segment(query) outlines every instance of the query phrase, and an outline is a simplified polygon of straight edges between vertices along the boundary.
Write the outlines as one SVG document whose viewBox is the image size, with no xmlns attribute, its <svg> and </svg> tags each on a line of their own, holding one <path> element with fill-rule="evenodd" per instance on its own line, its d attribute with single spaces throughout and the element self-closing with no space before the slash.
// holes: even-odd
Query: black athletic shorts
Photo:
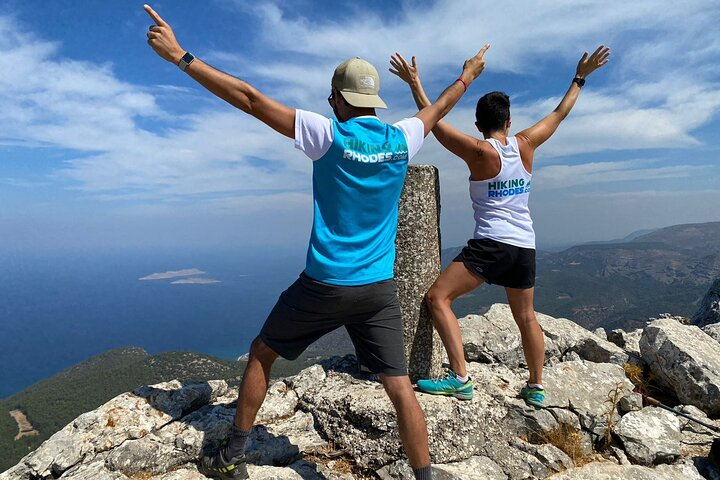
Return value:
<svg viewBox="0 0 720 480">
<path fill-rule="evenodd" d="M 359 363 L 372 373 L 388 375 L 407 375 L 401 314 L 396 285 L 393 279 L 360 286 L 339 286 L 316 281 L 303 273 L 290 287 L 282 293 L 262 328 L 259 336 L 264 343 L 279 355 L 290 360 L 296 359 L 308 346 L 324 335 L 342 326 L 346 329 L 354 345 Z"/>
<path fill-rule="evenodd" d="M 535 284 L 536 264 L 536 254 L 535 249 L 525 248 L 515 246 L 489 239 L 470 239 L 459 255 L 453 261 L 463 263 L 470 272 L 478 276 L 489 284 L 496 284 L 504 287 L 522 289 L 532 288 Z"/>
</svg>

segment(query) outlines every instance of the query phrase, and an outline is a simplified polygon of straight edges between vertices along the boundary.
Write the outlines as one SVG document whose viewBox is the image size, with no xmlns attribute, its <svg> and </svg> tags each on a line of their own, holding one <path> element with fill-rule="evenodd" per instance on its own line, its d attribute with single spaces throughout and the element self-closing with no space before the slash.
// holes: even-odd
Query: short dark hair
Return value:
<svg viewBox="0 0 720 480">
<path fill-rule="evenodd" d="M 495 91 L 486 94 L 478 100 L 476 110 L 476 121 L 478 126 L 482 131 L 487 133 L 502 130 L 510 116 L 510 100 L 507 94 L 499 91 Z"/>
</svg>

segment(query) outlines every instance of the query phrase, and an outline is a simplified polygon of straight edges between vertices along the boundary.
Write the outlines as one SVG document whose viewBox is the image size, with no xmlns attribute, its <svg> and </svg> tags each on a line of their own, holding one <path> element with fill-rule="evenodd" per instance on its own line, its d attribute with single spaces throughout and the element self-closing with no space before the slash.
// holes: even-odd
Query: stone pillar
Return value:
<svg viewBox="0 0 720 480">
<path fill-rule="evenodd" d="M 411 379 L 426 378 L 439 375 L 444 351 L 439 337 L 432 327 L 432 321 L 424 301 L 424 295 L 441 271 L 440 254 L 440 233 L 439 224 L 440 206 L 438 169 L 433 166 L 410 164 L 399 204 L 398 226 L 396 244 L 395 277 L 398 287 L 404 326 L 405 352 Z"/>
</svg>

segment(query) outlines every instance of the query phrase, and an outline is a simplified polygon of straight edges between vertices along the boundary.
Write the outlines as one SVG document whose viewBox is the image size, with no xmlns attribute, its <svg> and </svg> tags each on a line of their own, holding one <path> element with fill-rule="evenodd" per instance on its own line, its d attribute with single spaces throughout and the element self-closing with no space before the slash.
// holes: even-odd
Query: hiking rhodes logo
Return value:
<svg viewBox="0 0 720 480">
<path fill-rule="evenodd" d="M 526 185 L 524 178 L 491 182 L 488 183 L 488 198 L 497 198 L 523 194 L 529 194 L 531 186 L 530 180 Z"/>
<path fill-rule="evenodd" d="M 343 158 L 354 161 L 365 163 L 380 163 L 388 161 L 404 160 L 408 160 L 408 148 L 405 143 L 391 144 L 392 143 L 375 144 L 371 144 L 358 139 L 350 138 L 345 138 L 344 143 Z"/>
</svg>

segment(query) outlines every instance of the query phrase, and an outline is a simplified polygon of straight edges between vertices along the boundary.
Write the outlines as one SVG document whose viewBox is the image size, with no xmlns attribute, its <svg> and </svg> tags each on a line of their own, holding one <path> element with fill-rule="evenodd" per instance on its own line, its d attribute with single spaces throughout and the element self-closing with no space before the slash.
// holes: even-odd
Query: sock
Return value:
<svg viewBox="0 0 720 480">
<path fill-rule="evenodd" d="M 541 389 L 539 390 L 544 390 L 544 387 L 540 384 L 529 383 L 528 381 L 527 385 L 532 388 Z"/>
<path fill-rule="evenodd" d="M 431 466 L 430 465 L 420 468 L 413 468 L 413 472 L 416 480 L 432 480 L 432 473 Z"/>
<path fill-rule="evenodd" d="M 461 376 L 460 376 L 456 374 L 456 379 L 460 382 L 464 384 L 465 382 L 466 384 L 469 379 L 469 375 Z"/>
<path fill-rule="evenodd" d="M 225 449 L 225 458 L 228 460 L 239 457 L 243 454 L 246 441 L 252 431 L 245 431 L 234 425 L 233 425 L 228 444 Z"/>
</svg>

